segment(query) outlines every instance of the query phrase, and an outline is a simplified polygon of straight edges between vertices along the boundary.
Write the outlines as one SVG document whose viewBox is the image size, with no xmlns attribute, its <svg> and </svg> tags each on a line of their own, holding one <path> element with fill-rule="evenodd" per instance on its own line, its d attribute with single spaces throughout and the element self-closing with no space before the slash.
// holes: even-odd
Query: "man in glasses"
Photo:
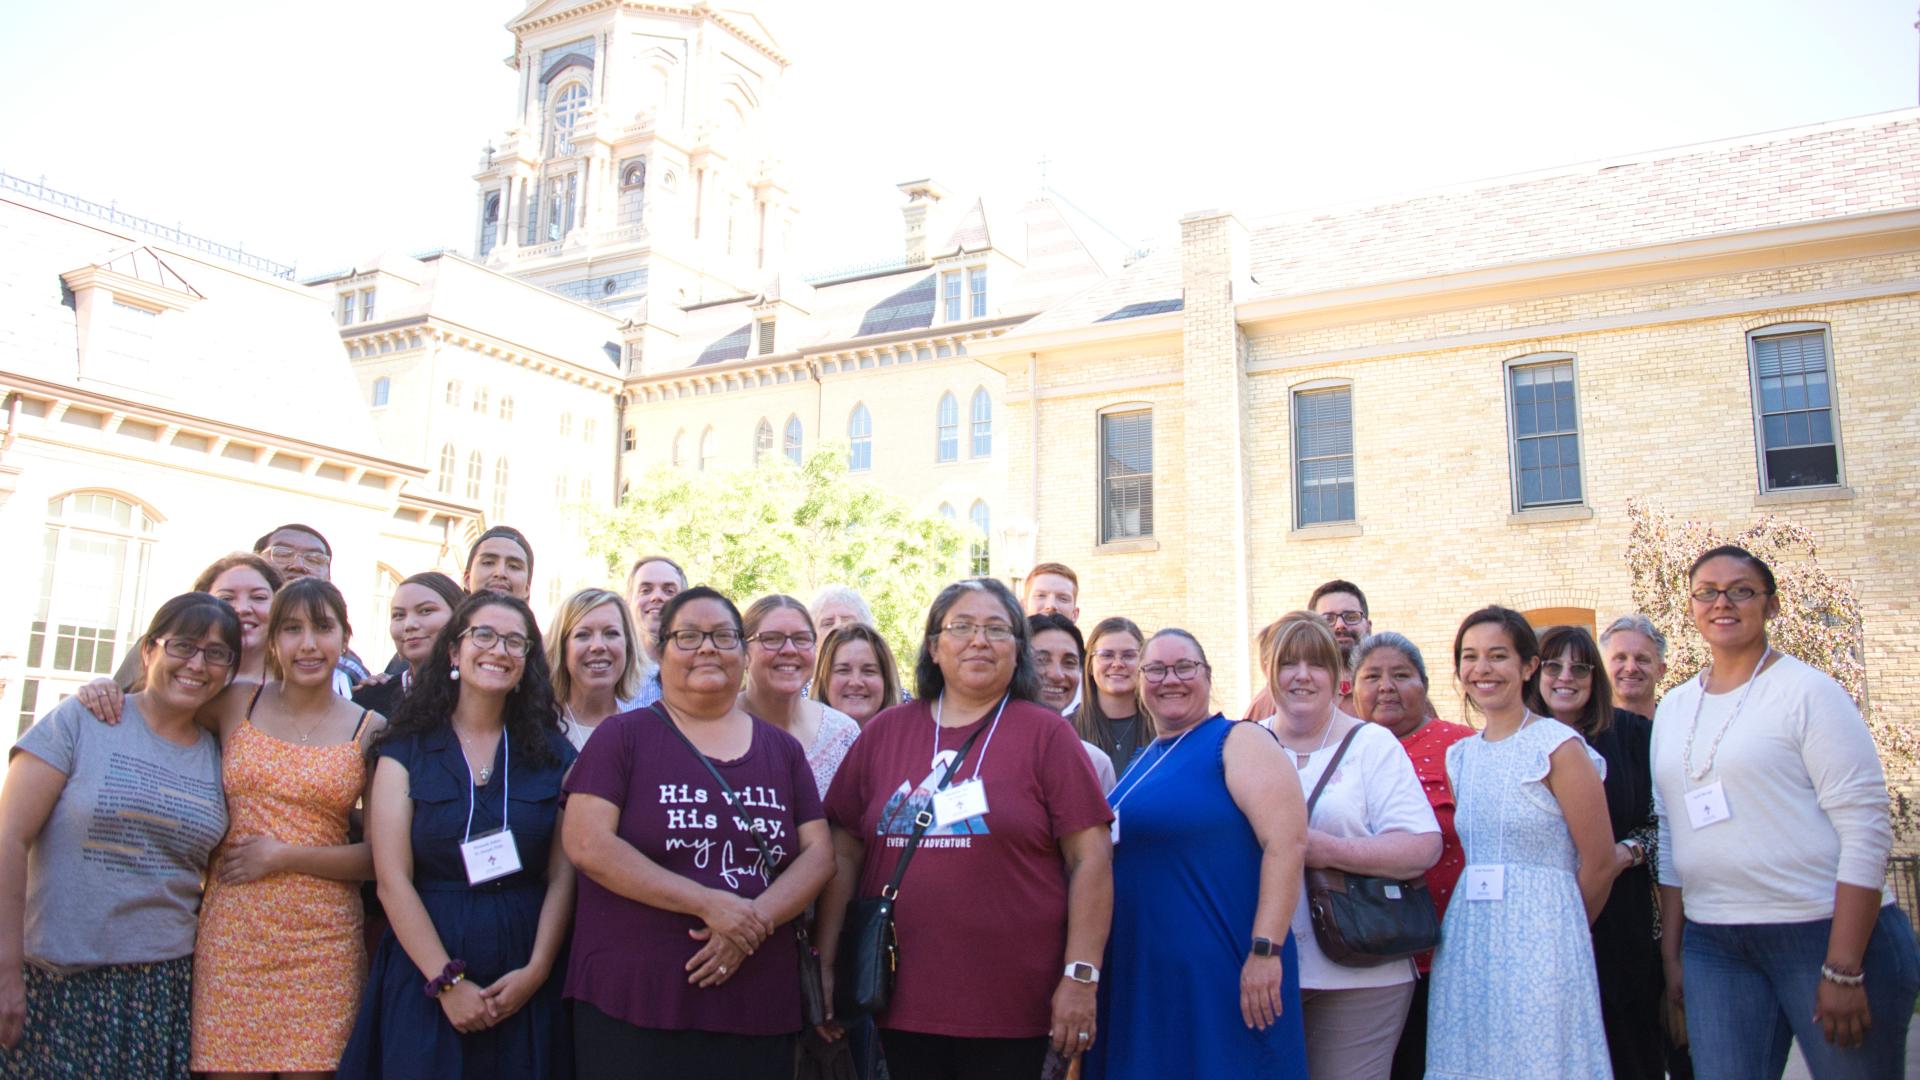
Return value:
<svg viewBox="0 0 1920 1080">
<path fill-rule="evenodd" d="M 332 551 L 327 539 L 314 527 L 298 523 L 288 523 L 277 527 L 256 540 L 252 550 L 276 569 L 284 583 L 305 575 L 330 582 Z M 340 657 L 333 676 L 333 688 L 339 696 L 350 697 L 353 691 L 368 680 L 371 670 L 349 647 Z"/>
<path fill-rule="evenodd" d="M 1310 595 L 1306 609 L 1326 621 L 1335 638 L 1343 659 L 1349 663 L 1352 648 L 1373 631 L 1365 595 L 1355 583 L 1341 579 L 1335 579 L 1318 586 Z M 1248 708 L 1246 719 L 1263 719 L 1276 711 L 1269 689 L 1263 685 Z M 1351 671 L 1342 673 L 1337 706 L 1343 712 L 1353 716 Z M 1270 625 L 1261 632 L 1262 640 L 1275 629 L 1278 623 Z M 1264 654 L 1264 639 L 1259 650 Z"/>
</svg>

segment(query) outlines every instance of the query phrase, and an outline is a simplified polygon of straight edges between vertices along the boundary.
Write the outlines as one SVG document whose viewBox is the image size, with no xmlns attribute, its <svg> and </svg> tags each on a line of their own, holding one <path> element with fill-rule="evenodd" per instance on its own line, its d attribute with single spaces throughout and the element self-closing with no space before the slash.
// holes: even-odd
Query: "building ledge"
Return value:
<svg viewBox="0 0 1920 1080">
<path fill-rule="evenodd" d="M 1584 521 L 1592 519 L 1594 515 L 1591 507 L 1584 505 L 1568 505 L 1537 508 L 1510 513 L 1507 518 L 1507 524 L 1512 525 L 1577 521 Z"/>
<path fill-rule="evenodd" d="M 1834 501 L 1849 501 L 1855 499 L 1855 492 L 1849 486 L 1836 485 L 1789 489 L 1757 494 L 1753 500 L 1756 508 Z"/>
<path fill-rule="evenodd" d="M 1096 544 L 1094 554 L 1099 555 L 1152 552 L 1160 550 L 1160 543 L 1155 539 L 1148 537 L 1138 539 L 1120 540 Z"/>
<path fill-rule="evenodd" d="M 1358 537 L 1363 535 L 1363 526 L 1357 522 L 1338 523 L 1308 526 L 1290 530 L 1287 535 L 1288 541 L 1304 541 Z"/>
</svg>

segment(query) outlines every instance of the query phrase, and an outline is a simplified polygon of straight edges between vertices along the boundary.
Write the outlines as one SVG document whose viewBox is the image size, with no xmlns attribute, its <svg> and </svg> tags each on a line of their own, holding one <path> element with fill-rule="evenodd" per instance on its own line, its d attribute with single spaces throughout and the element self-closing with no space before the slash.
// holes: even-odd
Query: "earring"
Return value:
<svg viewBox="0 0 1920 1080">
<path fill-rule="evenodd" d="M 460 674 L 459 669 L 455 666 L 450 671 L 450 679 L 456 682 L 460 679 Z"/>
</svg>

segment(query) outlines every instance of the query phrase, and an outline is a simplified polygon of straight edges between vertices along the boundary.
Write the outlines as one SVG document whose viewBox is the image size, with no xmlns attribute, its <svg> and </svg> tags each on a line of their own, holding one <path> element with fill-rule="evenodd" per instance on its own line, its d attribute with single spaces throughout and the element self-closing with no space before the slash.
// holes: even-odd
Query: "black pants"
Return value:
<svg viewBox="0 0 1920 1080">
<path fill-rule="evenodd" d="M 572 1001 L 574 1013 L 576 1074 L 579 1080 L 628 1080 L 656 1077 L 666 1080 L 792 1080 L 795 1068 L 795 1037 L 790 1035 L 758 1036 L 641 1028 L 609 1016 L 584 1001 Z"/>
<path fill-rule="evenodd" d="M 1413 995 L 1391 1067 L 1391 1080 L 1422 1080 L 1426 1072 L 1426 1060 L 1430 974 L 1422 973 L 1417 979 Z"/>
<path fill-rule="evenodd" d="M 966 1038 L 882 1029 L 880 1033 L 891 1080 L 1038 1080 L 1047 1053 L 1048 1039 L 1044 1036 L 1028 1038 Z"/>
</svg>

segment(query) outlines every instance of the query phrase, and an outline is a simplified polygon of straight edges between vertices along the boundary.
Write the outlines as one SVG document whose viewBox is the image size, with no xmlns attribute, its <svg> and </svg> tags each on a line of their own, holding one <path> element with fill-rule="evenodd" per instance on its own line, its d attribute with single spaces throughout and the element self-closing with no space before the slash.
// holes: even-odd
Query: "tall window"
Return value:
<svg viewBox="0 0 1920 1080">
<path fill-rule="evenodd" d="M 362 308 L 361 317 L 362 322 L 369 322 L 373 320 L 375 307 L 376 289 L 367 289 L 361 293 L 361 304 Z"/>
<path fill-rule="evenodd" d="M 1153 435 L 1151 410 L 1104 413 L 1099 417 L 1101 465 L 1101 543 L 1147 538 L 1153 536 Z"/>
<path fill-rule="evenodd" d="M 685 433 L 683 429 L 675 433 L 671 446 L 671 464 L 675 467 L 681 467 L 684 462 L 684 447 Z"/>
<path fill-rule="evenodd" d="M 869 409 L 862 403 L 856 405 L 849 418 L 848 431 L 850 444 L 849 457 L 849 469 L 857 471 L 870 469 L 872 464 L 872 424 Z"/>
<path fill-rule="evenodd" d="M 552 177 L 547 182 L 548 201 L 547 212 L 547 240 L 560 241 L 573 226 L 578 193 L 578 174 L 570 173 L 563 177 Z"/>
<path fill-rule="evenodd" d="M 588 98 L 587 88 L 581 82 L 569 82 L 559 90 L 553 100 L 550 125 L 549 156 L 571 155 L 574 151 L 571 135 Z"/>
<path fill-rule="evenodd" d="M 970 305 L 970 318 L 984 318 L 987 313 L 987 272 L 985 267 L 975 267 L 968 270 L 968 289 Z"/>
<path fill-rule="evenodd" d="M 1510 363 L 1509 378 L 1515 506 L 1520 509 L 1581 503 L 1582 495 L 1573 357 L 1561 355 L 1550 359 Z"/>
<path fill-rule="evenodd" d="M 990 396 L 983 387 L 974 392 L 970 407 L 971 434 L 970 457 L 990 457 L 992 450 L 992 405 Z"/>
<path fill-rule="evenodd" d="M 1296 520 L 1297 527 L 1352 521 L 1355 517 L 1355 494 L 1351 394 L 1351 387 L 1299 391 L 1293 394 L 1293 438 Z"/>
<path fill-rule="evenodd" d="M 470 500 L 479 499 L 483 473 L 482 454 L 478 451 L 473 451 L 468 457 L 467 474 L 465 490 L 466 497 Z"/>
<path fill-rule="evenodd" d="M 773 448 L 773 432 L 770 422 L 763 416 L 755 427 L 753 457 L 753 464 L 759 465 L 766 454 L 771 452 Z"/>
<path fill-rule="evenodd" d="M 491 516 L 496 523 L 504 520 L 509 482 L 509 465 L 507 457 L 503 455 L 496 460 L 491 508 Z"/>
<path fill-rule="evenodd" d="M 457 455 L 452 443 L 445 443 L 442 448 L 439 459 L 439 468 L 436 483 L 437 490 L 444 494 L 452 494 L 454 477 L 457 466 Z"/>
<path fill-rule="evenodd" d="M 783 438 L 783 454 L 795 465 L 803 464 L 803 428 L 796 415 L 790 415 L 785 427 Z"/>
<path fill-rule="evenodd" d="M 446 385 L 444 393 L 444 404 L 457 407 L 460 403 L 461 395 L 461 383 L 457 380 L 450 380 Z"/>
<path fill-rule="evenodd" d="M 582 424 L 582 438 L 584 442 L 590 445 L 597 442 L 597 420 L 593 418 L 586 418 Z"/>
<path fill-rule="evenodd" d="M 970 511 L 970 520 L 973 530 L 970 546 L 971 573 L 977 577 L 990 573 L 990 512 L 984 500 L 974 502 Z"/>
<path fill-rule="evenodd" d="M 573 417 L 571 412 L 563 412 L 559 421 L 559 433 L 561 437 L 570 437 L 573 429 Z"/>
<path fill-rule="evenodd" d="M 699 439 L 697 466 L 698 471 L 705 471 L 711 458 L 713 435 L 713 426 L 708 426 L 703 431 Z"/>
<path fill-rule="evenodd" d="M 634 161 L 625 166 L 621 173 L 617 223 L 623 227 L 641 223 L 643 214 L 646 174 L 645 161 Z"/>
<path fill-rule="evenodd" d="M 1838 443 L 1836 435 L 1828 338 L 1824 327 L 1783 332 L 1777 327 L 1750 336 L 1761 459 L 1762 491 L 1837 485 L 1841 482 Z"/>
<path fill-rule="evenodd" d="M 498 414 L 500 419 L 509 421 L 513 419 L 514 411 L 514 401 L 511 395 L 503 395 L 499 405 Z"/>
<path fill-rule="evenodd" d="M 391 384 L 390 378 L 384 376 L 375 380 L 372 390 L 372 407 L 383 407 L 389 404 Z"/>
<path fill-rule="evenodd" d="M 347 292 L 341 295 L 339 304 L 340 308 L 339 319 L 340 325 L 344 326 L 352 324 L 355 320 L 355 316 L 357 293 L 353 292 Z"/>
<path fill-rule="evenodd" d="M 769 355 L 773 353 L 775 348 L 775 319 L 767 318 L 756 321 L 756 355 Z"/>
<path fill-rule="evenodd" d="M 938 513 L 944 518 L 949 521 L 957 521 L 957 512 L 951 504 L 943 501 L 938 508 Z"/>
<path fill-rule="evenodd" d="M 483 259 L 493 250 L 496 244 L 501 212 L 501 195 L 498 191 L 487 195 L 484 202 L 479 242 L 478 255 Z"/>
<path fill-rule="evenodd" d="M 68 689 L 97 675 L 109 675 L 138 631 L 137 620 L 148 613 L 144 589 L 156 523 L 141 505 L 104 492 L 74 492 L 48 501 L 41 588 L 28 639 L 20 727 L 28 726 L 41 706 L 41 682 L 52 679 Z M 47 694 L 46 707 L 54 703 L 54 694 Z"/>
<path fill-rule="evenodd" d="M 472 402 L 472 411 L 479 414 L 486 414 L 490 407 L 488 388 L 480 387 L 475 390 Z"/>
<path fill-rule="evenodd" d="M 941 280 L 944 322 L 960 322 L 963 316 L 962 271 L 955 270 L 942 273 Z"/>
<path fill-rule="evenodd" d="M 540 183 L 537 179 L 522 181 L 524 195 L 523 218 L 523 243 L 530 246 L 538 242 L 539 233 Z"/>
<path fill-rule="evenodd" d="M 956 461 L 958 457 L 959 433 L 959 416 L 957 398 L 949 391 L 940 398 L 937 409 L 936 461 L 942 463 Z"/>
<path fill-rule="evenodd" d="M 623 451 L 633 451 L 636 447 L 637 441 L 636 430 L 631 427 L 624 428 L 622 439 L 622 447 Z"/>
</svg>

